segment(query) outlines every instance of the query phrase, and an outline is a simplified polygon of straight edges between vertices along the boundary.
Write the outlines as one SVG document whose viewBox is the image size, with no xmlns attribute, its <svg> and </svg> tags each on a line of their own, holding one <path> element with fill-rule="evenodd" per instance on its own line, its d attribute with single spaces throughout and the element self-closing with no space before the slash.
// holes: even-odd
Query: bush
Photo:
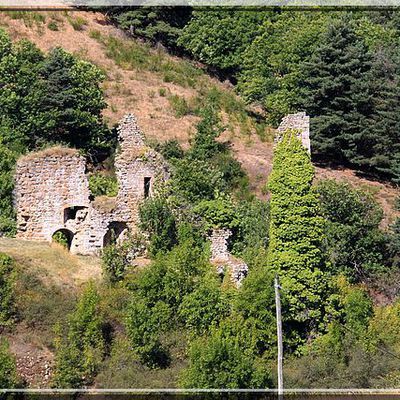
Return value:
<svg viewBox="0 0 400 400">
<path fill-rule="evenodd" d="M 99 297 L 93 283 L 89 283 L 82 294 L 73 313 L 68 316 L 66 325 L 64 329 L 59 323 L 56 327 L 56 334 L 55 347 L 56 353 L 55 360 L 54 385 L 58 388 L 78 388 L 91 383 L 105 354 L 104 323 L 101 316 L 98 311 L 98 307 Z"/>
<path fill-rule="evenodd" d="M 161 341 L 161 335 L 179 325 L 178 310 L 186 295 L 192 293 L 197 286 L 199 281 L 209 268 L 203 248 L 199 248 L 192 240 L 188 240 L 180 244 L 167 254 L 159 254 L 155 261 L 145 269 L 140 271 L 129 285 L 133 293 L 132 300 L 127 310 L 126 327 L 129 338 L 134 349 L 142 362 L 151 367 L 166 367 L 169 363 L 170 357 L 168 349 L 164 347 Z"/>
<path fill-rule="evenodd" d="M 333 273 L 344 273 L 350 280 L 357 281 L 367 278 L 374 274 L 384 271 L 390 259 L 386 252 L 386 237 L 379 229 L 379 225 L 383 217 L 382 209 L 370 194 L 364 190 L 352 187 L 349 183 L 330 180 L 318 182 L 317 189 L 319 195 L 322 213 L 326 220 L 325 231 L 327 239 L 327 250 Z"/>
<path fill-rule="evenodd" d="M 9 347 L 8 343 L 5 338 L 0 338 L 0 389 L 11 389 L 16 388 L 18 382 L 17 375 L 15 358 L 10 354 Z"/>
<path fill-rule="evenodd" d="M 67 234 L 62 231 L 58 231 L 54 233 L 52 237 L 52 242 L 54 242 L 60 244 L 62 247 L 67 248 L 68 248 L 69 243 L 69 239 L 67 235 Z"/>
<path fill-rule="evenodd" d="M 102 174 L 98 173 L 90 175 L 89 180 L 89 188 L 92 195 L 96 197 L 99 196 L 104 196 L 113 197 L 117 196 L 118 192 L 118 184 L 117 180 L 115 176 L 109 176 Z"/>
<path fill-rule="evenodd" d="M 189 349 L 189 366 L 183 373 L 181 379 L 181 385 L 186 388 L 221 388 L 225 389 L 262 388 L 270 387 L 272 383 L 269 372 L 265 365 L 265 361 L 258 359 L 255 355 L 252 348 L 254 330 L 241 317 L 232 318 L 222 321 L 219 327 L 213 327 L 208 335 L 197 339 L 192 342 Z"/>
<path fill-rule="evenodd" d="M 229 294 L 221 290 L 219 279 L 214 274 L 210 274 L 201 280 L 195 290 L 184 297 L 178 311 L 180 322 L 190 331 L 196 335 L 203 335 L 212 327 L 218 325 L 219 321 L 228 316 L 230 312 Z"/>
<path fill-rule="evenodd" d="M 150 242 L 149 247 L 149 251 L 153 256 L 160 252 L 165 252 L 171 249 L 176 243 L 176 225 L 175 218 L 170 209 L 166 200 L 160 197 L 155 197 L 148 199 L 141 204 L 139 209 L 140 223 L 140 228 L 149 235 Z"/>
<path fill-rule="evenodd" d="M 126 270 L 131 264 L 132 260 L 138 256 L 143 254 L 145 250 L 145 246 L 144 239 L 140 236 L 131 236 L 122 243 L 112 244 L 103 249 L 101 258 L 102 260 L 103 275 L 106 281 L 110 282 L 112 284 L 123 280 L 125 276 Z"/>
<path fill-rule="evenodd" d="M 162 301 L 158 301 L 154 305 L 150 305 L 143 299 L 134 295 L 127 310 L 126 327 L 129 340 L 134 350 L 144 364 L 151 368 L 162 367 L 168 367 L 170 360 L 170 356 L 167 349 L 164 349 L 160 341 L 160 334 L 168 328 L 172 314 L 168 304 Z"/>
<path fill-rule="evenodd" d="M 13 321 L 15 314 L 15 290 L 14 290 L 16 274 L 13 259 L 5 254 L 0 253 L 0 329 L 11 325 Z"/>
</svg>

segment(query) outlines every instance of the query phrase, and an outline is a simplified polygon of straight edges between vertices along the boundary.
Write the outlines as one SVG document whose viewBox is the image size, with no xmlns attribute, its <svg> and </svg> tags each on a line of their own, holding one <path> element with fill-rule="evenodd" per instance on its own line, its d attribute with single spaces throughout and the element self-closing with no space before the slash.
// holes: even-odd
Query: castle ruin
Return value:
<svg viewBox="0 0 400 400">
<path fill-rule="evenodd" d="M 115 160 L 115 168 L 118 184 L 118 195 L 114 198 L 92 198 L 86 173 L 86 161 L 78 150 L 58 147 L 51 148 L 28 154 L 18 160 L 15 176 L 15 205 L 17 213 L 17 238 L 51 242 L 56 232 L 61 232 L 68 240 L 68 247 L 73 254 L 90 255 L 98 255 L 102 248 L 114 241 L 123 240 L 127 232 L 136 232 L 139 220 L 139 206 L 142 201 L 153 194 L 158 184 L 166 181 L 169 177 L 168 166 L 161 155 L 146 145 L 144 138 L 133 115 L 129 114 L 123 118 L 118 128 L 119 147 Z M 216 265 L 219 273 L 225 273 L 225 269 L 229 270 L 231 278 L 238 286 L 247 273 L 248 267 L 244 262 L 232 256 L 227 249 L 232 232 L 227 229 L 214 229 L 209 236 L 211 247 L 211 262 Z M 296 130 L 305 148 L 310 152 L 309 117 L 303 112 L 285 116 L 277 130 L 276 141 L 279 141 L 284 131 L 291 129 Z"/>
<path fill-rule="evenodd" d="M 68 247 L 73 254 L 91 255 L 98 254 L 102 248 L 114 240 L 121 240 L 128 231 L 137 231 L 139 203 L 145 198 L 151 196 L 157 184 L 169 178 L 168 168 L 161 155 L 146 145 L 142 134 L 133 115 L 126 115 L 118 127 L 119 150 L 116 155 L 115 166 L 119 189 L 116 198 L 108 198 L 106 203 L 91 198 L 86 170 L 86 161 L 77 150 L 57 147 L 29 154 L 18 160 L 15 175 L 15 203 L 17 214 L 17 238 L 51 242 L 54 234 L 61 231 L 68 240 Z"/>
</svg>

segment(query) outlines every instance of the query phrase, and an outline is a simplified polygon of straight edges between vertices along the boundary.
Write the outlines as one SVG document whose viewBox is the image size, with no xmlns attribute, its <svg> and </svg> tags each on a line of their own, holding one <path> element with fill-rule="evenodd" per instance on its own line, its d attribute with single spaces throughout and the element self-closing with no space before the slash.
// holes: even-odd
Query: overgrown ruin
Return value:
<svg viewBox="0 0 400 400">
<path fill-rule="evenodd" d="M 116 155 L 115 166 L 119 189 L 117 197 L 106 201 L 99 199 L 92 200 L 86 170 L 86 161 L 77 150 L 57 147 L 29 154 L 18 161 L 15 176 L 15 203 L 17 214 L 17 238 L 51 242 L 55 233 L 62 232 L 67 239 L 71 253 L 86 255 L 98 254 L 100 250 L 112 240 L 121 239 L 129 231 L 137 231 L 139 203 L 145 198 L 152 195 L 157 183 L 169 179 L 168 167 L 161 155 L 146 145 L 142 134 L 133 115 L 126 115 L 118 127 L 119 150 Z"/>
<path fill-rule="evenodd" d="M 123 118 L 118 128 L 119 147 L 115 160 L 115 168 L 118 184 L 118 195 L 114 198 L 92 198 L 89 188 L 85 158 L 75 149 L 55 147 L 28 154 L 18 160 L 15 177 L 15 203 L 17 214 L 17 238 L 51 242 L 56 232 L 61 232 L 68 241 L 67 246 L 73 254 L 98 255 L 102 248 L 114 241 L 122 240 L 128 232 L 137 232 L 139 206 L 142 201 L 153 194 L 158 184 L 166 181 L 169 177 L 168 167 L 162 156 L 147 145 L 133 115 L 129 114 Z M 227 229 L 214 229 L 209 236 L 211 247 L 211 262 L 216 265 L 219 272 L 224 274 L 227 269 L 232 279 L 238 286 L 247 273 L 248 269 L 247 264 L 229 254 L 228 245 L 232 232 Z M 309 125 L 309 117 L 304 112 L 285 116 L 277 131 L 277 142 L 282 133 L 290 128 L 296 130 L 304 145 L 310 152 Z"/>
</svg>

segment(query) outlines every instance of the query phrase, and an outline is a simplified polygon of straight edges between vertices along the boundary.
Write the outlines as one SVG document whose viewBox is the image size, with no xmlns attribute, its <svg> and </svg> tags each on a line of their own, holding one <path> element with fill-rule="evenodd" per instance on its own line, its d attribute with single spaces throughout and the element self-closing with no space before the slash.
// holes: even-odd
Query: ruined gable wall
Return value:
<svg viewBox="0 0 400 400">
<path fill-rule="evenodd" d="M 89 192 L 88 181 L 85 174 L 85 160 L 76 150 L 56 148 L 58 149 L 50 149 L 23 157 L 17 162 L 15 177 L 15 203 L 17 214 L 17 237 L 36 240 L 51 240 L 52 234 L 57 230 L 64 227 L 64 209 L 71 206 L 89 206 Z"/>
<path fill-rule="evenodd" d="M 118 181 L 119 189 L 117 197 L 117 207 L 114 213 L 115 220 L 119 220 L 127 222 L 132 231 L 136 231 L 138 222 L 138 212 L 140 203 L 145 197 L 145 178 L 150 178 L 149 191 L 149 196 L 153 193 L 157 184 L 169 178 L 166 164 L 162 156 L 146 145 L 142 134 L 137 124 L 136 118 L 129 113 L 121 122 L 118 129 L 120 147 L 115 160 L 116 173 Z"/>
<path fill-rule="evenodd" d="M 304 112 L 300 112 L 295 114 L 290 114 L 284 117 L 281 123 L 278 128 L 278 141 L 279 139 L 279 135 L 286 131 L 286 130 L 293 129 L 300 131 L 298 137 L 301 139 L 303 146 L 307 149 L 309 153 L 311 152 L 310 139 L 310 117 Z"/>
</svg>

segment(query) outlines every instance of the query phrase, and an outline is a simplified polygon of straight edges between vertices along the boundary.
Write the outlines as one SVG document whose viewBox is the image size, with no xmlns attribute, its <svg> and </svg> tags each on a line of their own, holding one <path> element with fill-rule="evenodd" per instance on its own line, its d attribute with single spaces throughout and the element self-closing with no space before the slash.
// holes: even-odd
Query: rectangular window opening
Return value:
<svg viewBox="0 0 400 400">
<path fill-rule="evenodd" d="M 145 177 L 144 180 L 144 198 L 148 198 L 150 194 L 151 184 L 151 177 Z"/>
</svg>

